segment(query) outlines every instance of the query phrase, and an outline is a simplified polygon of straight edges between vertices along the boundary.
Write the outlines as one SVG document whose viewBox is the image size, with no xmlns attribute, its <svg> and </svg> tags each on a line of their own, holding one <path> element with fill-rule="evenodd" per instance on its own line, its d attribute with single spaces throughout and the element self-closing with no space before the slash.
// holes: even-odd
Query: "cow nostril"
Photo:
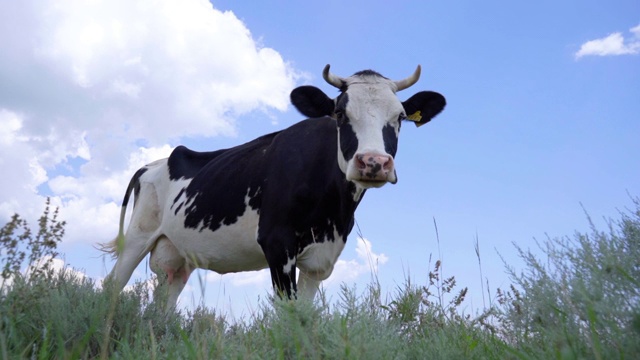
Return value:
<svg viewBox="0 0 640 360">
<path fill-rule="evenodd" d="M 383 169 L 388 171 L 393 169 L 393 159 L 390 157 L 388 157 L 386 161 L 385 161 L 383 165 Z"/>
<path fill-rule="evenodd" d="M 365 169 L 367 166 L 365 162 L 364 161 L 364 156 L 362 155 L 356 155 L 356 165 L 358 169 Z"/>
</svg>

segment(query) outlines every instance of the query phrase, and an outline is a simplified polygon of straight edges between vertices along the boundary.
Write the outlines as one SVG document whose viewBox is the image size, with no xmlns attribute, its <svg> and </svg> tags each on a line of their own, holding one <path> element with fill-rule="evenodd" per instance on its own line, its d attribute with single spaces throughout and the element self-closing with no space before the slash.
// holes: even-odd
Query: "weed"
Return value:
<svg viewBox="0 0 640 360">
<path fill-rule="evenodd" d="M 514 268 L 506 267 L 514 283 L 507 291 L 498 289 L 497 298 L 501 310 L 496 315 L 500 336 L 526 353 L 542 357 L 594 358 L 599 359 L 635 357 L 640 353 L 640 333 L 634 327 L 640 312 L 640 211 L 640 201 L 634 198 L 635 210 L 620 214 L 621 220 L 608 220 L 608 232 L 598 231 L 589 216 L 590 234 L 575 233 L 573 237 L 551 238 L 537 244 L 546 258 L 542 260 L 532 252 L 516 246 L 521 258 L 525 261 L 527 271 L 517 273 Z"/>
<path fill-rule="evenodd" d="M 58 255 L 57 246 L 64 236 L 64 230 L 65 222 L 58 220 L 58 207 L 51 213 L 49 197 L 47 198 L 44 212 L 39 219 L 37 233 L 33 233 L 26 220 L 22 219 L 18 214 L 14 214 L 9 222 L 0 229 L 0 261 L 2 265 L 2 273 L 3 283 L 20 273 L 22 267 L 26 265 L 29 270 L 29 277 L 33 279 L 49 274 L 52 266 L 52 259 Z"/>
</svg>

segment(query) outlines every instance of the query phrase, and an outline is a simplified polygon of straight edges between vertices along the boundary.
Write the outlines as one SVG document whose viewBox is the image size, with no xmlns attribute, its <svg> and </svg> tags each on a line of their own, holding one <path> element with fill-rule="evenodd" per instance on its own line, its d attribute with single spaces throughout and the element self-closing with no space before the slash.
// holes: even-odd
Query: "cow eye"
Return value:
<svg viewBox="0 0 640 360">
<path fill-rule="evenodd" d="M 407 119 L 407 117 L 405 113 L 401 113 L 398 117 L 398 122 L 402 122 L 402 121 Z"/>
</svg>

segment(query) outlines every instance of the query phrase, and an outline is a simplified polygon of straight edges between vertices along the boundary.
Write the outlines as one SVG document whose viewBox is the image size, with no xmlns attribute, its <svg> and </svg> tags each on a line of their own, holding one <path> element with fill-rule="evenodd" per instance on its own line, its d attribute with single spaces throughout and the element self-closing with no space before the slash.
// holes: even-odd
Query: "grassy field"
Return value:
<svg viewBox="0 0 640 360">
<path fill-rule="evenodd" d="M 153 304 L 144 285 L 138 283 L 132 291 L 116 295 L 106 289 L 98 289 L 92 280 L 77 278 L 71 270 L 53 271 L 47 259 L 57 255 L 56 246 L 64 235 L 64 225 L 47 206 L 34 231 L 17 215 L 0 230 L 0 264 L 2 271 L 0 298 L 0 358 L 5 359 L 66 359 L 89 358 L 129 359 L 531 359 L 639 359 L 640 354 L 640 201 L 634 199 L 635 208 L 610 221 L 607 231 L 595 229 L 568 237 L 549 239 L 539 244 L 545 258 L 538 258 L 530 251 L 518 249 L 526 265 L 524 269 L 507 268 L 513 282 L 508 289 L 497 289 L 493 303 L 478 315 L 461 314 L 461 304 L 468 290 L 456 288 L 455 277 L 443 278 L 440 273 L 441 263 L 437 260 L 426 284 L 413 284 L 410 278 L 393 294 L 383 296 L 375 281 L 363 293 L 344 286 L 337 301 L 328 304 L 321 295 L 315 302 L 268 300 L 249 318 L 242 321 L 230 320 L 208 308 L 199 308 L 192 312 L 166 314 Z"/>
</svg>

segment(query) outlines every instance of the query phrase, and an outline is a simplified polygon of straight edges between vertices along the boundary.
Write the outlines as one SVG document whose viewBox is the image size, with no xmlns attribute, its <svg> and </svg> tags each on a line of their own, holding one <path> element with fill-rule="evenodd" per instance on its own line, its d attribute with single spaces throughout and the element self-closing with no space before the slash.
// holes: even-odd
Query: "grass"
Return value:
<svg viewBox="0 0 640 360">
<path fill-rule="evenodd" d="M 443 278 L 440 260 L 434 263 L 426 284 L 415 284 L 409 278 L 391 294 L 383 296 L 375 280 L 361 292 L 343 285 L 338 300 L 329 304 L 322 295 L 313 302 L 266 299 L 249 320 L 233 321 L 205 307 L 181 313 L 166 314 L 154 305 L 144 284 L 138 284 L 130 291 L 115 295 L 109 290 L 97 287 L 93 280 L 79 277 L 70 269 L 53 271 L 50 260 L 64 234 L 64 225 L 47 206 L 35 232 L 29 230 L 28 224 L 17 215 L 0 230 L 0 259 L 3 269 L 0 293 L 0 358 L 65 359 L 94 358 L 125 359 L 418 359 L 633 359 L 640 357 L 640 203 L 635 198 L 635 210 L 620 214 L 620 218 L 609 222 L 607 231 L 600 231 L 593 226 L 588 234 L 577 233 L 570 237 L 548 239 L 538 244 L 545 258 L 536 257 L 532 251 L 517 248 L 526 268 L 519 271 L 505 264 L 513 282 L 508 289 L 499 289 L 482 313 L 473 315 L 461 313 L 467 289 L 458 287 L 454 277 Z M 37 269 L 25 273 L 19 270 L 36 265 Z M 475 246 L 480 266 L 479 248 Z"/>
</svg>

